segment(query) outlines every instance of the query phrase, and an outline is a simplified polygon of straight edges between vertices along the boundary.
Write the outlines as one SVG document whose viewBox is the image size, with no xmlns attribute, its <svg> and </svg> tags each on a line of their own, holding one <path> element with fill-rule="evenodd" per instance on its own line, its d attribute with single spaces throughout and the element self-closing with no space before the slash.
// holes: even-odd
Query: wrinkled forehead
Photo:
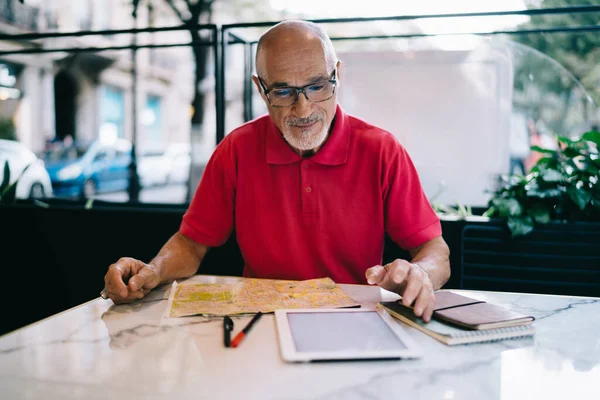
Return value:
<svg viewBox="0 0 600 400">
<path fill-rule="evenodd" d="M 321 41 L 317 39 L 299 42 L 284 41 L 266 46 L 262 49 L 257 62 L 257 71 L 261 77 L 269 82 L 286 82 L 291 85 L 299 85 L 317 76 L 322 76 L 326 78 L 332 72 L 327 70 L 326 52 Z"/>
</svg>

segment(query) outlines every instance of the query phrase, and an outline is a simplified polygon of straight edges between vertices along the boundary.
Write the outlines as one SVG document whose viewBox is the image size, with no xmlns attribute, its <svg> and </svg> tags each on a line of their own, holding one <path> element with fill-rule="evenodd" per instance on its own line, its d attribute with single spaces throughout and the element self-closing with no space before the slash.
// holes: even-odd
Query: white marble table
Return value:
<svg viewBox="0 0 600 400">
<path fill-rule="evenodd" d="M 111 301 L 95 300 L 6 335 L 0 337 L 0 399 L 179 399 L 320 399 L 324 400 L 383 399 L 600 399 L 600 298 L 590 298 L 466 291 L 457 292 L 531 314 L 536 318 L 536 337 L 491 343 L 448 347 L 411 328 L 405 328 L 424 348 L 425 356 L 419 360 L 405 360 L 303 364 L 287 364 L 280 359 L 273 316 L 269 314 L 260 321 L 238 349 L 226 349 L 222 343 L 222 319 L 195 317 L 173 319 L 164 317 L 170 285 L 153 292 L 140 302 L 129 305 L 114 306 Z M 394 299 L 390 293 L 368 286 L 341 285 L 347 293 L 361 303 L 372 306 L 376 301 Z M 235 279 L 197 276 L 193 280 L 219 282 Z M 238 317 L 236 327 L 244 326 L 249 317 Z"/>
</svg>

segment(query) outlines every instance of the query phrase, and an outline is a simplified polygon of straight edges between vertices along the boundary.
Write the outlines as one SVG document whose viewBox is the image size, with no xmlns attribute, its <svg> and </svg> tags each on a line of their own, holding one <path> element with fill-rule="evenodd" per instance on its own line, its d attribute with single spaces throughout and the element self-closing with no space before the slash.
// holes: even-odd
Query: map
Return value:
<svg viewBox="0 0 600 400">
<path fill-rule="evenodd" d="M 265 313 L 272 312 L 276 309 L 323 308 L 355 307 L 360 306 L 339 288 L 334 281 L 329 278 L 324 278 L 300 281 L 260 279 L 247 278 L 239 282 L 224 284 L 177 284 L 172 291 L 172 299 L 169 317 L 179 317 L 195 315 L 220 316 L 261 312 Z"/>
</svg>

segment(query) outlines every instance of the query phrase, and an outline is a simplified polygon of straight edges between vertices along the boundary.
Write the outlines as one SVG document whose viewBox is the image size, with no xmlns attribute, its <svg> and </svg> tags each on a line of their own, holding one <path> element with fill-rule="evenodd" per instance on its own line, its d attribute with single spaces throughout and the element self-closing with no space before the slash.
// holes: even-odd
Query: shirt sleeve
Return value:
<svg viewBox="0 0 600 400">
<path fill-rule="evenodd" d="M 441 236 L 442 232 L 440 220 L 431 205 L 424 192 L 416 169 L 406 150 L 397 142 L 394 151 L 390 153 L 387 164 L 384 168 L 383 199 L 385 212 L 385 227 L 392 240 L 402 248 L 409 249 L 417 247 L 432 239 Z"/>
<path fill-rule="evenodd" d="M 236 179 L 236 163 L 230 140 L 226 138 L 216 148 L 208 163 L 188 209 L 184 214 L 179 231 L 185 236 L 209 247 L 217 247 L 223 245 L 232 233 L 234 224 L 234 210 Z"/>
</svg>

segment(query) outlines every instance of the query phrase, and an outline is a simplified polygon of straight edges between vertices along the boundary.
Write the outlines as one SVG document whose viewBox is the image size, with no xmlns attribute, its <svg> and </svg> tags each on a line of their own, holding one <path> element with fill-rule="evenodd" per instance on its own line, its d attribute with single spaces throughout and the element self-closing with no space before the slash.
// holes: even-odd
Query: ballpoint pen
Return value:
<svg viewBox="0 0 600 400">
<path fill-rule="evenodd" d="M 248 333 L 255 323 L 259 320 L 263 313 L 259 311 L 250 321 L 246 327 L 240 332 L 237 334 L 231 343 L 231 347 L 236 348 Z"/>
<path fill-rule="evenodd" d="M 234 326 L 234 324 L 232 320 L 229 316 L 225 316 L 223 321 L 224 339 L 224 343 L 225 347 L 230 347 L 231 343 L 230 336 Z"/>
</svg>

